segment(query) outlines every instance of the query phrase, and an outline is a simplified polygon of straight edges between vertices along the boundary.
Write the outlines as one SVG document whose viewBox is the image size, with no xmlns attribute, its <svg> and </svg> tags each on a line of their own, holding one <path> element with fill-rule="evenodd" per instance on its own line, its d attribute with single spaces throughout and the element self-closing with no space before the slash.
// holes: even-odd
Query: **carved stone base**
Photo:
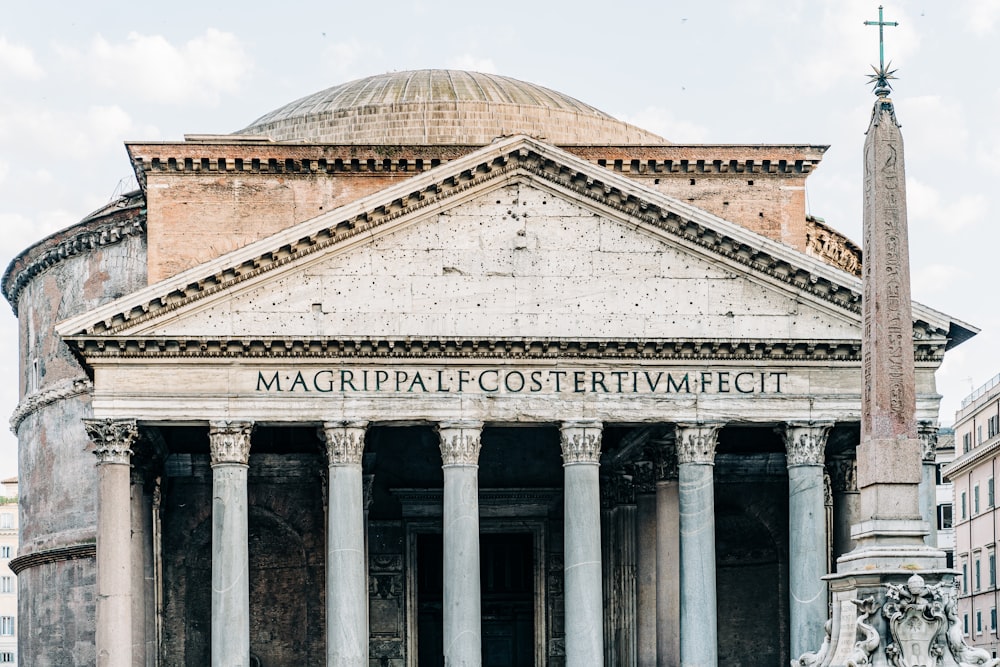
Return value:
<svg viewBox="0 0 1000 667">
<path fill-rule="evenodd" d="M 826 637 L 817 653 L 807 653 L 791 661 L 792 667 L 996 667 L 1000 662 L 983 650 L 970 647 L 965 643 L 957 611 L 956 571 L 945 569 L 883 569 L 874 567 L 869 570 L 859 569 L 826 577 L 833 597 L 833 613 L 826 625 Z M 935 561 L 938 550 L 927 548 L 920 560 Z M 892 556 L 871 554 L 877 560 Z"/>
</svg>

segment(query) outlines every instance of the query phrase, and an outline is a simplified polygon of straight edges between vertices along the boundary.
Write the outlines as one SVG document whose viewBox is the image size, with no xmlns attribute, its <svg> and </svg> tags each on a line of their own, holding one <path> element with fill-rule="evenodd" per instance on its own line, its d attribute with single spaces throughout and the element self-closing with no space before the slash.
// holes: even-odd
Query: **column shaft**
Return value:
<svg viewBox="0 0 1000 667">
<path fill-rule="evenodd" d="M 924 540 L 928 546 L 937 546 L 937 502 L 936 483 L 937 473 L 936 454 L 938 435 L 938 428 L 931 422 L 919 422 L 918 427 L 918 433 L 922 446 L 922 475 L 919 487 L 919 506 L 921 518 L 927 523 L 929 531 Z"/>
<path fill-rule="evenodd" d="M 327 558 L 326 562 L 327 584 L 326 597 L 327 665 L 331 667 L 367 667 L 369 636 L 368 624 L 367 573 L 365 553 L 363 483 L 361 463 L 363 453 L 366 422 L 332 422 L 324 425 L 322 434 L 327 448 L 328 466 Z"/>
<path fill-rule="evenodd" d="M 680 560 L 679 488 L 677 480 L 666 480 L 657 482 L 656 489 L 656 597 L 656 639 L 658 667 L 677 667 L 680 663 Z"/>
<path fill-rule="evenodd" d="M 827 436 L 832 423 L 826 422 L 789 423 L 782 432 L 785 440 L 789 487 L 789 576 L 791 656 L 799 656 L 816 648 L 823 640 L 825 622 L 828 616 L 827 588 L 822 578 L 826 573 L 827 556 L 826 515 L 824 484 L 824 455 Z"/>
<path fill-rule="evenodd" d="M 564 467 L 564 566 L 566 665 L 600 665 L 603 661 L 603 619 L 599 472 L 601 429 L 600 422 L 574 422 L 563 424 L 561 430 Z"/>
<path fill-rule="evenodd" d="M 479 667 L 482 663 L 479 516 L 478 493 L 478 462 L 482 424 L 477 422 L 452 422 L 439 425 L 444 478 L 442 520 L 443 558 L 443 640 L 445 663 L 448 667 Z"/>
<path fill-rule="evenodd" d="M 657 579 L 657 543 L 658 539 L 656 501 L 656 494 L 643 493 L 636 495 L 637 531 L 636 576 L 636 594 L 637 614 L 636 625 L 637 647 L 637 666 L 642 667 L 656 667 L 657 637 L 657 601 L 659 586 Z"/>
<path fill-rule="evenodd" d="M 680 537 L 680 656 L 683 667 L 717 667 L 718 651 L 714 487 L 714 458 L 718 425 L 696 424 L 677 426 L 677 437 Z"/>
<path fill-rule="evenodd" d="M 210 424 L 210 442 L 213 478 L 212 533 L 212 598 L 211 621 L 212 667 L 247 667 L 250 663 L 249 628 L 249 583 L 247 475 L 252 424 L 245 422 L 219 422 Z"/>
<path fill-rule="evenodd" d="M 97 663 L 100 667 L 129 667 L 132 663 L 132 581 L 130 471 L 131 447 L 138 433 L 135 420 L 109 420 L 84 420 L 86 431 L 96 446 L 95 453 L 98 457 L 97 556 L 96 643 Z"/>
</svg>

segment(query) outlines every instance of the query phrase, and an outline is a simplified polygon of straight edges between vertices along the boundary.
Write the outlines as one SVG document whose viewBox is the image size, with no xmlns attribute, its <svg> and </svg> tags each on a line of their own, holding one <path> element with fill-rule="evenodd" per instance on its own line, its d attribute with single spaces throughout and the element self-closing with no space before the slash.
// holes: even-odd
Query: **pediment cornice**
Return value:
<svg viewBox="0 0 1000 667">
<path fill-rule="evenodd" d="M 155 319 L 168 316 L 184 307 L 329 249 L 348 248 L 405 221 L 432 214 L 474 195 L 492 183 L 524 177 L 599 211 L 642 227 L 645 231 L 745 273 L 754 274 L 771 284 L 853 319 L 860 318 L 861 280 L 805 254 L 576 157 L 560 149 L 526 137 L 509 138 L 390 187 L 378 193 L 288 229 L 60 324 L 56 329 L 63 337 L 118 337 Z M 914 303 L 915 338 L 946 337 L 955 323 L 943 314 Z"/>
</svg>

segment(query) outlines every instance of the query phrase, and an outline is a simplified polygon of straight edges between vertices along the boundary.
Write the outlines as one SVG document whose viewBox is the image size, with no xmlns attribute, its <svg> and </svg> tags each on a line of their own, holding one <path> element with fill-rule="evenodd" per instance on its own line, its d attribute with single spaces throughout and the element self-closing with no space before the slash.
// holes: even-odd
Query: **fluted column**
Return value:
<svg viewBox="0 0 1000 667">
<path fill-rule="evenodd" d="M 677 667 L 680 663 L 680 550 L 678 463 L 676 447 L 669 441 L 656 442 L 656 531 L 657 549 L 656 570 L 657 574 L 656 609 L 657 666 L 662 667 Z"/>
<path fill-rule="evenodd" d="M 98 469 L 97 530 L 97 567 L 96 642 L 97 664 L 101 667 L 129 667 L 132 663 L 132 594 L 130 470 L 131 448 L 138 434 L 135 420 L 84 420 L 85 431 L 94 443 Z"/>
<path fill-rule="evenodd" d="M 362 467 L 367 422 L 325 422 L 321 432 L 326 448 L 328 471 L 328 492 L 326 574 L 326 613 L 327 665 L 331 667 L 367 667 L 369 642 L 364 524 L 364 511 Z"/>
<path fill-rule="evenodd" d="M 247 474 L 253 424 L 249 422 L 223 422 L 211 422 L 209 429 L 209 438 L 213 479 L 212 531 L 212 594 L 211 625 L 212 667 L 248 667 L 250 663 L 249 634 L 248 521 Z"/>
<path fill-rule="evenodd" d="M 442 518 L 443 558 L 443 640 L 445 663 L 448 667 L 479 667 L 482 663 L 479 514 L 478 491 L 478 460 L 481 447 L 482 422 L 458 421 L 441 423 L 438 428 L 444 478 Z"/>
<path fill-rule="evenodd" d="M 925 544 L 937 547 L 937 511 L 936 480 L 937 474 L 936 453 L 938 437 L 938 427 L 931 422 L 923 421 L 918 423 L 918 436 L 921 440 L 922 450 L 922 475 L 919 493 L 919 505 L 921 518 L 928 523 L 929 532 L 925 537 Z"/>
<path fill-rule="evenodd" d="M 782 432 L 786 451 L 789 485 L 789 574 L 791 655 L 798 656 L 815 649 L 823 640 L 828 603 L 826 585 L 822 578 L 826 573 L 827 555 L 825 492 L 824 487 L 824 459 L 826 440 L 833 422 L 788 422 Z"/>
<path fill-rule="evenodd" d="M 595 421 L 564 422 L 561 427 L 561 439 L 564 470 L 564 568 L 566 665 L 601 665 L 603 660 L 603 623 L 599 467 L 601 448 L 602 424 Z"/>
<path fill-rule="evenodd" d="M 680 536 L 680 632 L 680 655 L 682 667 L 716 667 L 718 660 L 718 636 L 717 613 L 714 488 L 714 459 L 720 423 L 702 423 L 677 424 L 676 446 L 678 461 Z"/>
</svg>

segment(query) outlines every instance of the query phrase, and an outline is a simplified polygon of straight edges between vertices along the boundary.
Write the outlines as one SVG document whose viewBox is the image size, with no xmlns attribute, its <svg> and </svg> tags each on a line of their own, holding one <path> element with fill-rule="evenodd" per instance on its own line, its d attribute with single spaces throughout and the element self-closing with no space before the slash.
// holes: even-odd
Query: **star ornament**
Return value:
<svg viewBox="0 0 1000 667">
<path fill-rule="evenodd" d="M 880 92 L 888 93 L 892 87 L 889 81 L 898 79 L 895 75 L 897 70 L 893 69 L 889 69 L 891 61 L 888 66 L 882 67 L 878 67 L 872 66 L 873 74 L 868 75 L 868 84 L 873 85 L 877 95 Z"/>
</svg>

